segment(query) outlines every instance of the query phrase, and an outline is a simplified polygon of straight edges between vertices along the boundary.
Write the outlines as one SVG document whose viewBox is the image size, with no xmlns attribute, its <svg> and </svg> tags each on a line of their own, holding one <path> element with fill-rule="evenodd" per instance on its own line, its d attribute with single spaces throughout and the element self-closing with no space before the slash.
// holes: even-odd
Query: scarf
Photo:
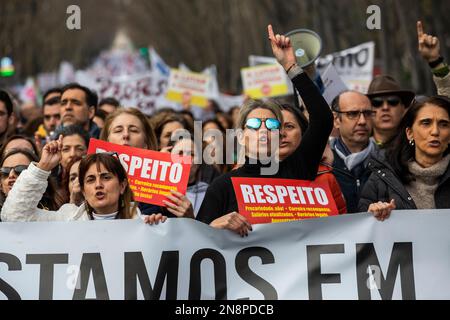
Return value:
<svg viewBox="0 0 450 320">
<path fill-rule="evenodd" d="M 434 165 L 428 168 L 423 168 L 415 161 L 408 162 L 408 168 L 415 178 L 415 180 L 405 187 L 415 202 L 418 209 L 436 209 L 435 199 L 434 195 L 439 185 L 439 181 L 441 177 L 446 171 L 450 162 L 450 155 L 448 155 Z"/>
<path fill-rule="evenodd" d="M 368 146 L 360 152 L 356 153 L 351 153 L 351 152 L 344 143 L 341 138 L 337 138 L 335 144 L 335 150 L 338 155 L 344 162 L 348 170 L 351 171 L 362 164 L 374 150 L 374 144 L 369 142 Z"/>
</svg>

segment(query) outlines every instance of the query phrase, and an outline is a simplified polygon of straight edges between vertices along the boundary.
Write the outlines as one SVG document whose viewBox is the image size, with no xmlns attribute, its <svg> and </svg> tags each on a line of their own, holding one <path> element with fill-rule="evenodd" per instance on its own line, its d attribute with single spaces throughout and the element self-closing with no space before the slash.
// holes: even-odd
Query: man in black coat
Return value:
<svg viewBox="0 0 450 320">
<path fill-rule="evenodd" d="M 339 130 L 339 137 L 330 142 L 334 155 L 333 172 L 340 186 L 345 198 L 348 213 L 357 213 L 360 194 L 371 173 L 367 166 L 369 156 L 375 149 L 375 145 L 369 141 L 372 131 L 372 119 L 375 114 L 370 101 L 366 96 L 358 92 L 348 91 L 341 94 L 335 98 L 332 104 L 332 108 L 334 113 L 334 127 Z"/>
</svg>

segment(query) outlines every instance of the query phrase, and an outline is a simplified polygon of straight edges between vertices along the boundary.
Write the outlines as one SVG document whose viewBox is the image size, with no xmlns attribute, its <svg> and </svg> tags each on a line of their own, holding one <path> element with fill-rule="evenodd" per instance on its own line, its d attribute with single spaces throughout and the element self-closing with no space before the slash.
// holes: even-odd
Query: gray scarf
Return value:
<svg viewBox="0 0 450 320">
<path fill-rule="evenodd" d="M 409 161 L 408 166 L 409 170 L 416 179 L 406 186 L 406 189 L 412 197 L 418 209 L 435 209 L 436 207 L 434 194 L 438 187 L 440 178 L 446 171 L 450 162 L 450 155 L 448 155 L 434 165 L 428 168 L 423 168 L 415 161 Z"/>
<path fill-rule="evenodd" d="M 345 150 L 341 150 L 339 147 L 338 141 L 336 141 L 335 145 L 335 149 L 337 154 L 344 162 L 348 170 L 351 171 L 356 167 L 364 162 L 368 157 L 374 150 L 375 148 L 373 143 L 369 142 L 368 146 L 363 150 L 361 152 L 355 153 L 350 153 L 350 151 Z"/>
</svg>

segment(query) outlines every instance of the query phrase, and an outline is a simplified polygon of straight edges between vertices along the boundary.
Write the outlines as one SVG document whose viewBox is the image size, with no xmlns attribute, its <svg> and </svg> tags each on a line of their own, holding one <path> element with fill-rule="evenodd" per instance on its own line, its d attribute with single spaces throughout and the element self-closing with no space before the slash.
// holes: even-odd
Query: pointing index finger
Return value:
<svg viewBox="0 0 450 320">
<path fill-rule="evenodd" d="M 421 21 L 418 21 L 417 24 L 417 32 L 419 39 L 423 36 L 424 32 L 423 29 L 423 25 Z"/>
<path fill-rule="evenodd" d="M 275 41 L 275 38 L 272 25 L 270 25 L 272 24 L 268 25 L 268 30 L 269 38 L 271 41 Z"/>
</svg>

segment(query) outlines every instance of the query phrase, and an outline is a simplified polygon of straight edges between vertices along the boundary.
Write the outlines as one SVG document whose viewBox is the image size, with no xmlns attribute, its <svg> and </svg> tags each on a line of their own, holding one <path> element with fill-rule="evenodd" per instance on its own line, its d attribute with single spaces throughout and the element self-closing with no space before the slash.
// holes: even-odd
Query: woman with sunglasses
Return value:
<svg viewBox="0 0 450 320">
<path fill-rule="evenodd" d="M 0 177 L 1 183 L 0 204 L 2 207 L 5 201 L 20 175 L 27 169 L 31 162 L 38 161 L 37 156 L 29 150 L 25 149 L 13 149 L 3 157 L 0 162 Z M 56 191 L 54 180 L 50 180 L 46 188 L 38 201 L 37 207 L 46 210 L 57 210 L 64 202 L 61 196 Z"/>
<path fill-rule="evenodd" d="M 247 236 L 252 227 L 244 217 L 238 213 L 238 206 L 231 179 L 232 177 L 277 178 L 308 180 L 314 180 L 317 175 L 319 164 L 333 126 L 333 118 L 329 107 L 315 85 L 311 80 L 296 63 L 296 57 L 289 38 L 281 35 L 275 35 L 270 25 L 268 30 L 273 52 L 278 61 L 284 68 L 292 80 L 295 87 L 299 92 L 310 115 L 310 125 L 297 149 L 288 157 L 280 163 L 275 163 L 273 158 L 278 149 L 278 144 L 272 149 L 272 141 L 280 140 L 280 132 L 283 119 L 280 106 L 272 101 L 247 101 L 241 109 L 237 128 L 242 130 L 238 135 L 239 142 L 245 151 L 245 164 L 241 167 L 216 179 L 208 189 L 197 219 L 218 229 L 228 229 L 243 236 Z M 273 159 L 265 164 L 264 154 Z"/>
<path fill-rule="evenodd" d="M 129 185 L 126 172 L 118 158 L 105 153 L 89 155 L 82 159 L 79 168 L 79 178 L 80 188 L 85 199 L 84 203 L 80 207 L 73 204 L 66 204 L 56 211 L 44 211 L 38 208 L 39 200 L 47 186 L 47 180 L 52 169 L 57 166 L 61 159 L 62 135 L 58 140 L 50 143 L 44 147 L 40 161 L 31 163 L 27 170 L 23 171 L 21 175 L 9 193 L 1 212 L 1 217 L 5 222 L 32 221 L 77 221 L 100 220 L 135 219 L 141 216 L 133 197 L 133 193 Z M 165 221 L 165 217 L 158 216 L 151 218 L 147 217 L 142 218 L 146 223 L 151 224 L 156 221 Z"/>
<path fill-rule="evenodd" d="M 400 133 L 394 142 L 394 148 L 388 151 L 386 160 L 372 158 L 368 165 L 372 173 L 362 192 L 359 204 L 360 212 L 371 212 L 378 220 L 383 221 L 388 218 L 392 210 L 417 209 L 446 209 L 450 207 L 450 100 L 444 97 L 431 97 L 410 107 L 404 117 L 400 126 Z"/>
</svg>

